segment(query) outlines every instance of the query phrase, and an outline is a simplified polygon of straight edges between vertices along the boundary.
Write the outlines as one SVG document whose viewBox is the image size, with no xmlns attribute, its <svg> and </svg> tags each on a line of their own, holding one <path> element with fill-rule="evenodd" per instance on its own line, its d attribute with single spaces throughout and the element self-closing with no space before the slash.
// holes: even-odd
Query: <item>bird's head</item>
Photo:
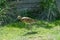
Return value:
<svg viewBox="0 0 60 40">
<path fill-rule="evenodd" d="M 17 16 L 17 19 L 21 20 L 19 19 L 23 18 L 21 16 Z"/>
</svg>

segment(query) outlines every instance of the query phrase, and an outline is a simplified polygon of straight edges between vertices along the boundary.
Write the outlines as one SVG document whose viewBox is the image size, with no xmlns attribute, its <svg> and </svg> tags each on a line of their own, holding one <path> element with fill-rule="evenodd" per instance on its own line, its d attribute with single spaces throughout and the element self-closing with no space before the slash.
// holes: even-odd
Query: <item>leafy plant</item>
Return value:
<svg viewBox="0 0 60 40">
<path fill-rule="evenodd" d="M 58 12 L 56 1 L 54 0 L 43 0 L 40 2 L 40 6 L 41 14 L 40 15 L 41 19 L 49 21 L 55 20 L 56 19 L 59 14 L 60 16 L 59 10 Z"/>
</svg>

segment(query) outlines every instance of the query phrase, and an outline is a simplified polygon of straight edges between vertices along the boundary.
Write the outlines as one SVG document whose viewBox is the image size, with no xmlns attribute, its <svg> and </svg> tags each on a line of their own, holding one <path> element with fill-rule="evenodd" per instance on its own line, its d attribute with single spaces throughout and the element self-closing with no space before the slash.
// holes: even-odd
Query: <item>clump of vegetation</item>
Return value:
<svg viewBox="0 0 60 40">
<path fill-rule="evenodd" d="M 15 9 L 17 8 L 13 8 L 9 7 L 11 6 L 9 1 L 7 0 L 0 0 L 0 22 L 1 24 L 0 25 L 3 25 L 14 22 L 17 20 L 16 17 L 16 13 L 15 13 L 16 10 Z M 13 11 L 10 11 L 14 9 L 15 11 L 11 12 Z"/>
<path fill-rule="evenodd" d="M 41 19 L 49 21 L 56 20 L 56 19 L 60 14 L 58 10 L 57 5 L 55 0 L 42 0 L 40 3 L 41 14 L 40 15 Z"/>
</svg>

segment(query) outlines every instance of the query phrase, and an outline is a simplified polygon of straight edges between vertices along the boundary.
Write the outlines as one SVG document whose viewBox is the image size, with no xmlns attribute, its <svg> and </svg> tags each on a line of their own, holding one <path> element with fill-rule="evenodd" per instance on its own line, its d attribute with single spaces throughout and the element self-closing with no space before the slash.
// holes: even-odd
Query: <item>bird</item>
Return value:
<svg viewBox="0 0 60 40">
<path fill-rule="evenodd" d="M 24 15 L 24 17 L 18 16 L 17 18 L 22 22 L 26 23 L 27 24 L 31 24 L 36 23 L 36 20 L 29 17 L 25 17 Z"/>
<path fill-rule="evenodd" d="M 37 20 L 33 19 L 30 17 L 25 17 L 27 16 L 21 17 L 23 16 L 17 16 L 17 19 L 24 23 L 25 23 L 25 27 L 27 27 L 28 27 L 29 29 L 33 27 L 31 26 L 35 24 Z M 26 26 L 26 25 L 27 25 L 28 26 Z"/>
<path fill-rule="evenodd" d="M 30 31 L 27 33 L 36 33 L 32 31 L 33 26 L 31 25 L 34 24 L 38 21 L 29 17 L 23 16 L 25 17 L 19 16 L 16 17 L 22 22 L 25 23 L 25 27 L 27 27 Z M 26 24 L 27 24 L 27 25 L 26 26 Z"/>
</svg>

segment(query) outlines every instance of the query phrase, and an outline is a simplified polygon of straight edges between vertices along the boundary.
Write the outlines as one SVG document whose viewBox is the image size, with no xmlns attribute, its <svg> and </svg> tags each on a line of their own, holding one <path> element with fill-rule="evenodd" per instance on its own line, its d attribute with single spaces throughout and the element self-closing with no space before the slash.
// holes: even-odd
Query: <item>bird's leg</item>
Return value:
<svg viewBox="0 0 60 40">
<path fill-rule="evenodd" d="M 25 24 L 24 22 L 25 28 L 30 29 L 29 25 L 30 27 L 30 25 L 26 23 Z"/>
<path fill-rule="evenodd" d="M 28 29 L 29 27 L 30 32 L 32 32 L 32 24 L 28 24 Z"/>
<path fill-rule="evenodd" d="M 24 24 L 26 29 L 28 26 L 25 22 Z"/>
</svg>

